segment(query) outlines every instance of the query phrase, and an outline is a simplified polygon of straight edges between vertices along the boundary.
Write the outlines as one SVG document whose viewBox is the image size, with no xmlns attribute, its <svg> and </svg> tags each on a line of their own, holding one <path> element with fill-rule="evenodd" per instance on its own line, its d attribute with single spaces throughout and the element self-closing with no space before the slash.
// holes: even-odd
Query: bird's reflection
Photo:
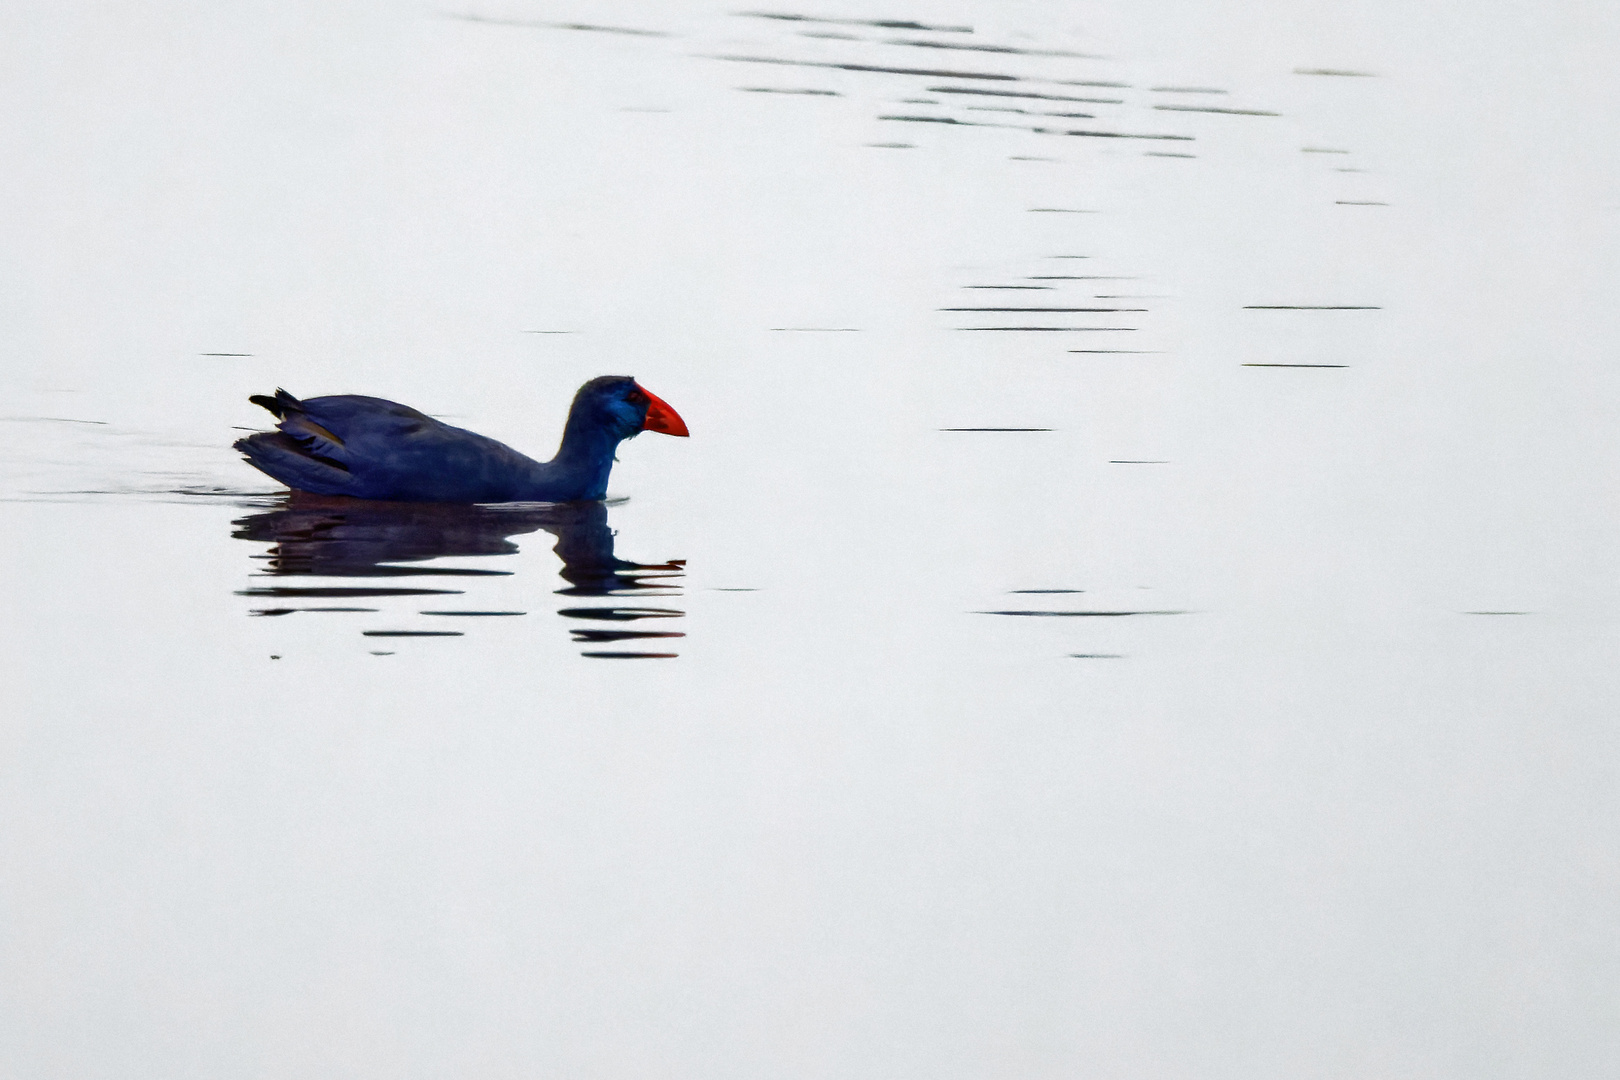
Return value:
<svg viewBox="0 0 1620 1080">
<path fill-rule="evenodd" d="M 571 600 L 557 613 L 590 626 L 571 630 L 576 642 L 621 647 L 585 650 L 582 655 L 601 658 L 668 658 L 675 653 L 630 650 L 623 643 L 667 644 L 683 632 L 634 628 L 685 614 L 666 606 L 581 605 L 580 598 L 646 598 L 676 595 L 684 560 L 645 565 L 616 558 L 606 505 L 600 502 L 479 506 L 381 502 L 292 492 L 272 508 L 235 520 L 233 538 L 272 544 L 260 558 L 269 578 L 452 578 L 509 577 L 514 570 L 435 565 L 435 559 L 512 555 L 519 550 L 512 537 L 543 530 L 554 535 L 565 586 L 555 591 Z M 283 605 L 256 609 L 257 616 L 281 615 L 299 611 L 376 612 L 375 607 L 290 607 L 295 600 L 454 596 L 467 590 L 382 584 L 371 586 L 300 586 L 281 583 L 243 590 L 244 595 Z M 363 631 L 370 637 L 462 636 L 443 630 L 373 630 Z M 419 613 L 434 616 L 516 615 L 520 611 L 432 610 Z"/>
</svg>

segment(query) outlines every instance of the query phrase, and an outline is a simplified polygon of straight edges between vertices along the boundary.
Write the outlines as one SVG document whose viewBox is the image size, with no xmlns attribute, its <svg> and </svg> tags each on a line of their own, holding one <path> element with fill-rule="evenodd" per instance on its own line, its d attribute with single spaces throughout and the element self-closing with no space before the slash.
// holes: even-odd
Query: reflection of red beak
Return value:
<svg viewBox="0 0 1620 1080">
<path fill-rule="evenodd" d="M 641 391 L 649 400 L 649 406 L 642 430 L 654 431 L 674 436 L 687 437 L 689 432 L 685 423 L 672 407 L 658 397 L 637 384 Z"/>
</svg>

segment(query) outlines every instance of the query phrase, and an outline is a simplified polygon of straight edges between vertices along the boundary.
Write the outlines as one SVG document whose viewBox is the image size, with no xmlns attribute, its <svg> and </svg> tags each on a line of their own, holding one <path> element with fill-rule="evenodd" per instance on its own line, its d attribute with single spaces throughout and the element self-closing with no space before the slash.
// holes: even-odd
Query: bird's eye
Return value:
<svg viewBox="0 0 1620 1080">
<path fill-rule="evenodd" d="M 638 389 L 634 389 L 628 394 L 626 400 L 633 404 L 641 404 L 646 403 L 648 399 L 645 394 Z"/>
</svg>

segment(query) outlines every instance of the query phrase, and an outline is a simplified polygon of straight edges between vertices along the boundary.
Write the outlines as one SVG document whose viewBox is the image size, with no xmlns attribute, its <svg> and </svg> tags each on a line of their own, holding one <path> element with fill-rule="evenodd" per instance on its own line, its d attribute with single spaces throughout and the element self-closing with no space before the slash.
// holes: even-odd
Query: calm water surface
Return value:
<svg viewBox="0 0 1620 1080">
<path fill-rule="evenodd" d="M 0 482 L 5 612 L 0 1054 L 6 1076 L 31 1077 L 1601 1077 L 1620 1069 L 1616 690 L 1617 252 L 1615 17 L 1584 7 L 1186 3 L 815 3 L 751 12 L 714 4 L 497 0 L 453 7 L 356 2 L 264 6 L 14 4 L 6 11 Z M 447 508 L 290 495 L 236 459 L 230 441 L 269 422 L 248 393 L 379 393 L 548 457 L 575 387 L 604 373 L 633 374 L 686 417 L 694 437 L 626 442 L 608 504 Z"/>
</svg>

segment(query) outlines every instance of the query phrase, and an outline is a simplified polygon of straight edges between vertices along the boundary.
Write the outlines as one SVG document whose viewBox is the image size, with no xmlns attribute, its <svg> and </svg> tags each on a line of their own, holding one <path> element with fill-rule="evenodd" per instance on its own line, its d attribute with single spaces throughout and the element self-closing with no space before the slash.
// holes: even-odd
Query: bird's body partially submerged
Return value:
<svg viewBox="0 0 1620 1080">
<path fill-rule="evenodd" d="M 626 377 L 603 376 L 584 384 L 574 398 L 559 450 L 550 462 L 538 462 L 495 440 L 441 422 L 407 406 L 379 398 L 345 395 L 300 400 L 280 389 L 274 397 L 255 395 L 250 399 L 279 417 L 278 430 L 253 434 L 234 443 L 252 465 L 290 487 L 307 492 L 394 501 L 476 503 L 523 501 L 558 502 L 603 499 L 618 443 L 645 429 L 686 436 L 685 424 L 671 407 Z"/>
</svg>

